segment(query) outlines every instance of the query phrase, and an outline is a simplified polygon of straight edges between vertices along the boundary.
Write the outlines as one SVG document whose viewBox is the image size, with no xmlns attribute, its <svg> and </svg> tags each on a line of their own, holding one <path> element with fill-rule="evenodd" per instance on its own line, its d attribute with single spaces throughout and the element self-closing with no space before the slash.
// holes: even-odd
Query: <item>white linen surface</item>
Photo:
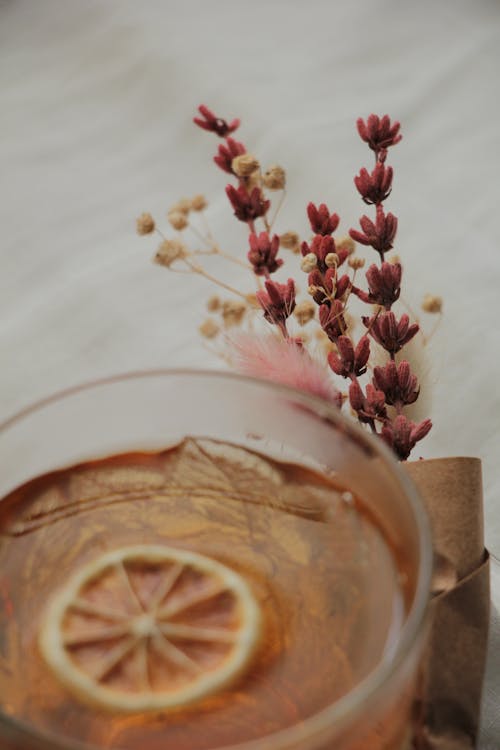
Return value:
<svg viewBox="0 0 500 750">
<path fill-rule="evenodd" d="M 134 218 L 145 209 L 164 219 L 165 209 L 179 197 L 204 191 L 210 198 L 210 222 L 223 245 L 245 252 L 245 233 L 231 217 L 223 190 L 225 178 L 211 163 L 217 140 L 190 124 L 196 105 L 204 101 L 225 117 L 242 116 L 241 137 L 266 164 L 277 161 L 287 167 L 289 194 L 278 228 L 307 232 L 304 207 L 308 200 L 325 201 L 343 216 L 343 231 L 355 225 L 363 207 L 351 180 L 361 165 L 370 165 L 368 152 L 355 133 L 354 120 L 373 111 L 401 120 L 405 140 L 389 155 L 396 172 L 390 207 L 400 218 L 397 250 L 405 263 L 404 295 L 416 307 L 426 291 L 444 296 L 446 314 L 430 348 L 434 428 L 419 452 L 419 456 L 478 455 L 484 460 L 487 544 L 500 556 L 500 472 L 499 467 L 500 365 L 497 308 L 500 263 L 498 257 L 500 74 L 500 3 L 496 0 L 375 0 L 351 1 L 221 0 L 0 0 L 0 192 L 1 245 L 0 348 L 2 355 L 0 420 L 29 402 L 65 386 L 111 373 L 160 366 L 221 367 L 219 360 L 202 345 L 197 330 L 210 289 L 202 278 L 173 276 L 148 262 L 156 243 L 134 235 Z M 494 615 L 483 723 L 483 750 L 500 747 L 499 614 Z M 500 567 L 493 567 L 494 599 L 500 601 Z M 231 270 L 226 278 L 238 282 L 238 275 Z"/>
</svg>

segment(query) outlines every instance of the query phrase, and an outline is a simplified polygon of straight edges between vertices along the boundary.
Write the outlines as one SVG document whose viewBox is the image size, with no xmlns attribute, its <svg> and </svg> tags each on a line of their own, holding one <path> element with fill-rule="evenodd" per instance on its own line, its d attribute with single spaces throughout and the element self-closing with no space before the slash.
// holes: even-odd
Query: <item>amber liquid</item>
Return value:
<svg viewBox="0 0 500 750">
<path fill-rule="evenodd" d="M 372 671 L 385 653 L 393 649 L 405 615 L 406 602 L 398 562 L 383 534 L 358 499 L 331 479 L 294 465 L 278 463 L 237 447 L 206 440 L 189 439 L 164 452 L 123 454 L 86 463 L 38 477 L 14 491 L 0 502 L 0 711 L 38 731 L 52 733 L 64 741 L 82 741 L 98 747 L 126 750 L 207 750 L 252 740 L 296 725 L 338 700 Z M 48 668 L 38 649 L 38 634 L 47 602 L 73 571 L 107 551 L 131 544 L 166 544 L 210 556 L 238 572 L 249 585 L 261 609 L 263 626 L 259 645 L 245 672 L 231 685 L 189 707 L 150 714 L 117 715 L 88 706 L 66 690 Z M 378 729 L 374 738 L 355 747 L 400 749 L 402 733 L 390 720 L 391 732 L 396 738 L 393 745 Z"/>
</svg>

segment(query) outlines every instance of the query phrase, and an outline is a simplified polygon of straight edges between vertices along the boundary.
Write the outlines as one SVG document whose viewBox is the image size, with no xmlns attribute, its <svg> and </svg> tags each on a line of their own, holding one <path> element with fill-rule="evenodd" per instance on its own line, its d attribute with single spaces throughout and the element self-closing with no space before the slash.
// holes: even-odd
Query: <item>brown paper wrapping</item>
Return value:
<svg viewBox="0 0 500 750">
<path fill-rule="evenodd" d="M 419 490 L 428 511 L 433 532 L 435 555 L 435 574 L 433 584 L 432 617 L 427 647 L 422 666 L 419 693 L 416 703 L 417 731 L 413 746 L 418 750 L 469 750 L 476 747 L 479 724 L 481 693 L 485 667 L 489 614 L 489 559 L 484 547 L 481 464 L 480 459 L 460 457 L 409 462 L 404 466 Z"/>
</svg>

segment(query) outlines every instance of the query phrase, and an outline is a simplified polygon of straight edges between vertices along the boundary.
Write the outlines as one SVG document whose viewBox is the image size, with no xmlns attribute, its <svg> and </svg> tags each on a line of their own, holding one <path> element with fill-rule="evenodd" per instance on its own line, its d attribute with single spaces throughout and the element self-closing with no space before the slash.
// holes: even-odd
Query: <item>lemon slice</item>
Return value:
<svg viewBox="0 0 500 750">
<path fill-rule="evenodd" d="M 249 663 L 260 634 L 260 610 L 243 577 L 216 560 L 190 551 L 159 545 L 137 545 L 114 550 L 86 564 L 73 575 L 50 603 L 40 631 L 39 644 L 43 657 L 61 683 L 80 699 L 100 708 L 116 712 L 148 712 L 177 707 L 197 701 L 226 686 L 239 675 Z"/>
</svg>

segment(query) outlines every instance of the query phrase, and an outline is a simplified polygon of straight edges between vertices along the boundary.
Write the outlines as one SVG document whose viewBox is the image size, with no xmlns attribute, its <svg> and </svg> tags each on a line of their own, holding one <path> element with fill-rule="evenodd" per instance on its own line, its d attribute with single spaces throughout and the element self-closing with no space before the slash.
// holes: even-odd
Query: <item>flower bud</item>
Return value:
<svg viewBox="0 0 500 750">
<path fill-rule="evenodd" d="M 339 257 L 336 253 L 330 252 L 325 257 L 325 262 L 326 266 L 330 268 L 335 267 L 339 264 Z"/>
<path fill-rule="evenodd" d="M 207 318 L 199 328 L 199 331 L 202 336 L 209 339 L 215 338 L 219 332 L 219 326 L 213 318 Z"/>
<path fill-rule="evenodd" d="M 150 213 L 143 213 L 136 219 L 136 227 L 138 235 L 145 235 L 149 234 L 153 232 L 155 228 L 155 223 L 153 218 Z"/>
<path fill-rule="evenodd" d="M 306 273 L 310 273 L 316 268 L 317 264 L 317 256 L 313 253 L 308 253 L 303 257 L 301 264 L 301 270 Z"/>
<path fill-rule="evenodd" d="M 185 245 L 177 240 L 166 239 L 161 243 L 154 258 L 154 262 L 165 267 L 170 267 L 174 261 L 183 259 L 187 256 L 188 252 Z"/>
<path fill-rule="evenodd" d="M 350 267 L 354 270 L 358 270 L 364 267 L 365 263 L 365 259 L 364 258 L 356 257 L 350 257 L 347 262 Z"/>
<path fill-rule="evenodd" d="M 286 180 L 286 174 L 283 168 L 278 165 L 271 165 L 263 175 L 263 183 L 266 188 L 270 190 L 282 190 L 285 188 Z"/>
<path fill-rule="evenodd" d="M 294 316 L 295 316 L 300 326 L 303 326 L 313 319 L 316 311 L 316 306 L 310 300 L 306 300 L 296 305 L 294 312 Z"/>
<path fill-rule="evenodd" d="M 207 202 L 205 196 L 201 194 L 196 194 L 191 200 L 191 209 L 195 211 L 201 211 L 205 209 L 207 205 Z"/>
<path fill-rule="evenodd" d="M 235 157 L 232 161 L 232 171 L 239 177 L 248 177 L 258 170 L 260 166 L 258 160 L 252 155 L 248 153 L 245 153 Z"/>
<path fill-rule="evenodd" d="M 430 313 L 434 314 L 441 313 L 443 304 L 442 298 L 438 296 L 427 294 L 424 298 L 421 306 L 424 311 Z"/>
<path fill-rule="evenodd" d="M 298 233 L 291 231 L 283 233 L 280 237 L 280 246 L 298 253 L 300 252 L 300 239 Z"/>
<path fill-rule="evenodd" d="M 172 227 L 177 230 L 181 230 L 185 229 L 188 225 L 188 220 L 186 217 L 186 215 L 178 211 L 168 214 L 168 220 Z"/>
</svg>

